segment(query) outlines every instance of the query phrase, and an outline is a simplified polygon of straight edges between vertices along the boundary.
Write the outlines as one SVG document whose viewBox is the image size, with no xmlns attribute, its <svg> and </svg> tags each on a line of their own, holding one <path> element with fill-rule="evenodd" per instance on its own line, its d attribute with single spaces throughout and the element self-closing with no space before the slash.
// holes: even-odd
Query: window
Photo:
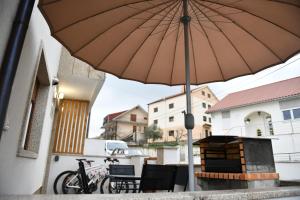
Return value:
<svg viewBox="0 0 300 200">
<path fill-rule="evenodd" d="M 209 135 L 209 134 L 208 130 L 205 130 L 205 137 L 208 137 Z"/>
<path fill-rule="evenodd" d="M 211 106 L 212 105 L 208 104 L 208 108 L 211 108 Z"/>
<path fill-rule="evenodd" d="M 30 87 L 30 91 L 26 91 L 28 96 L 26 98 L 30 100 L 26 104 L 26 111 L 22 117 L 24 120 L 22 124 L 21 132 L 18 145 L 17 156 L 29 158 L 37 158 L 41 144 L 41 140 L 44 130 L 45 118 L 46 113 L 44 111 L 48 106 L 51 110 L 50 117 L 53 118 L 54 110 L 54 106 L 51 107 L 49 100 L 50 88 L 51 88 L 50 84 L 51 80 L 48 73 L 44 55 L 42 47 L 40 50 L 35 71 L 38 73 L 34 74 L 25 74 L 33 81 Z"/>
<path fill-rule="evenodd" d="M 158 120 L 157 119 L 152 122 L 156 125 L 158 124 Z"/>
<path fill-rule="evenodd" d="M 208 120 L 209 118 L 209 123 L 211 123 L 211 118 L 209 116 Z"/>
<path fill-rule="evenodd" d="M 135 126 L 133 126 L 133 133 L 136 133 L 137 129 L 137 127 Z"/>
<path fill-rule="evenodd" d="M 300 108 L 293 108 L 295 109 L 287 110 L 282 111 L 284 120 L 299 119 L 300 117 Z"/>
<path fill-rule="evenodd" d="M 202 105 L 203 108 L 206 108 L 206 103 L 203 102 Z"/>
<path fill-rule="evenodd" d="M 25 138 L 24 144 L 23 146 L 24 150 L 28 150 L 30 149 L 29 146 L 30 139 L 32 136 L 31 137 L 32 127 L 33 115 L 35 110 L 37 97 L 40 84 L 38 79 L 36 79 L 35 82 L 33 89 L 32 95 L 31 97 L 31 101 L 29 107 L 27 118 L 27 128 Z"/>
<path fill-rule="evenodd" d="M 174 136 L 174 130 L 170 130 L 169 132 L 169 136 Z"/>
<path fill-rule="evenodd" d="M 169 118 L 169 122 L 173 122 L 174 120 L 174 116 L 170 116 Z"/>
<path fill-rule="evenodd" d="M 154 110 L 154 112 L 158 112 L 158 107 L 155 107 Z"/>
<path fill-rule="evenodd" d="M 300 108 L 295 109 L 291 110 L 293 111 L 293 118 L 295 119 L 300 118 Z"/>
<path fill-rule="evenodd" d="M 223 120 L 225 118 L 230 118 L 230 111 L 225 111 L 223 113 L 222 111 L 222 116 Z"/>
<path fill-rule="evenodd" d="M 284 120 L 290 120 L 291 118 L 291 114 L 290 110 L 284 110 L 286 111 L 282 111 Z"/>
<path fill-rule="evenodd" d="M 203 91 L 202 90 L 202 95 L 205 96 L 205 92 Z"/>
<path fill-rule="evenodd" d="M 136 114 L 131 114 L 130 116 L 130 120 L 134 122 L 136 122 L 136 118 L 137 118 Z"/>
<path fill-rule="evenodd" d="M 207 121 L 207 117 L 205 116 L 203 116 L 203 121 L 206 122 Z"/>
<path fill-rule="evenodd" d="M 147 120 L 149 118 L 145 117 L 144 116 L 144 120 Z"/>
<path fill-rule="evenodd" d="M 174 103 L 170 103 L 172 104 L 169 104 L 169 109 L 175 108 L 174 107 Z"/>
<path fill-rule="evenodd" d="M 211 96 L 212 95 L 208 93 L 207 95 L 209 99 Z"/>
</svg>

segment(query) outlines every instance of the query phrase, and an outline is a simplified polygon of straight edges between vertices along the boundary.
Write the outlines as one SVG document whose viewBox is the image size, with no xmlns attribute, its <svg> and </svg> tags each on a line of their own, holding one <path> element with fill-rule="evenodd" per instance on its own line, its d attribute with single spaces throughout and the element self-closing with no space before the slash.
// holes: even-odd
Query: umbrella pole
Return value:
<svg viewBox="0 0 300 200">
<path fill-rule="evenodd" d="M 187 129 L 188 137 L 188 160 L 189 180 L 189 188 L 190 192 L 195 190 L 194 185 L 194 168 L 193 155 L 192 134 L 192 130 L 194 127 L 194 118 L 191 112 L 191 101 L 190 80 L 190 73 L 189 52 L 189 30 L 190 17 L 188 14 L 188 0 L 183 0 L 183 7 L 184 13 L 182 18 L 181 19 L 182 24 L 183 22 L 184 28 L 184 37 L 185 59 L 185 68 L 186 90 L 186 96 L 187 110 L 187 114 L 185 114 L 185 128 Z"/>
</svg>

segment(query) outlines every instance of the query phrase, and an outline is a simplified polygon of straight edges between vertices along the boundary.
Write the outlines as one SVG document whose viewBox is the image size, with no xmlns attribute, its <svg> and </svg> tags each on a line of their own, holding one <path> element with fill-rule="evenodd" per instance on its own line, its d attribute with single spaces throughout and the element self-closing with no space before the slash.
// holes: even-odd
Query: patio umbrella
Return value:
<svg viewBox="0 0 300 200">
<path fill-rule="evenodd" d="M 300 48 L 300 2 L 296 0 L 84 0 L 40 0 L 39 7 L 50 27 L 52 35 L 66 47 L 72 55 L 88 63 L 96 69 L 113 74 L 120 78 L 138 81 L 144 83 L 153 83 L 169 85 L 186 85 L 187 113 L 185 117 L 185 126 L 188 130 L 189 174 L 189 182 L 190 190 L 194 190 L 194 178 L 192 148 L 192 130 L 194 125 L 191 110 L 190 84 L 199 84 L 217 81 L 224 81 L 243 75 L 252 74 L 273 65 L 281 63 L 297 53 Z"/>
</svg>

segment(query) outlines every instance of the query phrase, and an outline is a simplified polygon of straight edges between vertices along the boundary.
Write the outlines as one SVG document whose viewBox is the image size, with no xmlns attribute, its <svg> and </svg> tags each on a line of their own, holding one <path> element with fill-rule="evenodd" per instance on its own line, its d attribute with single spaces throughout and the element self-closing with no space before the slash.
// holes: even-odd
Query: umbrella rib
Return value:
<svg viewBox="0 0 300 200">
<path fill-rule="evenodd" d="M 225 7 L 231 8 L 242 11 L 253 16 L 270 23 L 277 27 L 282 29 L 283 30 L 284 30 L 289 33 L 297 37 L 298 38 L 300 38 L 300 36 L 299 36 L 295 33 L 294 33 L 287 29 L 263 17 L 259 16 L 258 15 L 244 9 L 235 7 L 233 6 L 228 5 L 218 2 L 214 2 L 210 0 L 204 0 L 206 1 L 200 0 L 199 1 L 205 2 L 209 2 L 213 4 L 216 4 L 221 5 Z M 199 0 L 195 0 L 197 1 Z"/>
<path fill-rule="evenodd" d="M 294 6 L 298 8 L 300 8 L 300 5 L 292 3 L 293 2 L 286 2 L 279 0 L 267 0 L 269 1 L 283 4 Z"/>
<path fill-rule="evenodd" d="M 160 41 L 159 45 L 156 51 L 152 61 L 149 69 L 147 73 L 145 81 L 146 80 L 147 82 L 150 73 L 152 69 L 153 65 L 158 53 L 160 48 L 165 36 L 167 35 L 165 34 L 169 31 L 168 30 L 170 27 L 172 21 L 170 21 L 170 23 L 167 29 L 166 29 L 164 34 L 161 40 Z M 181 2 L 177 8 L 177 11 L 175 12 L 174 13 L 173 18 L 172 16 L 173 21 L 175 17 L 180 7 L 181 4 Z M 173 10 L 175 8 L 174 6 Z M 179 21 L 178 23 L 180 23 Z"/>
<path fill-rule="evenodd" d="M 241 58 L 246 65 L 250 72 L 253 73 L 254 73 L 253 71 L 245 59 L 238 50 L 236 46 L 233 43 L 223 31 L 218 25 L 209 18 L 206 14 L 202 12 L 200 8 L 196 5 L 194 4 L 197 9 L 212 23 L 213 23 L 216 28 L 220 31 L 231 45 L 235 50 Z M 202 5 L 201 3 L 197 2 L 196 3 L 201 5 L 206 8 L 209 9 L 208 7 Z"/>
<path fill-rule="evenodd" d="M 219 69 L 223 80 L 225 80 L 225 78 L 221 67 L 215 51 L 214 52 L 214 48 L 213 48 L 210 40 L 207 34 L 207 32 L 206 32 L 198 18 L 198 16 L 196 16 L 198 23 L 203 31 L 204 34 L 206 38 L 211 49 L 214 56 Z M 193 7 L 191 7 L 194 13 L 196 13 Z"/>
<path fill-rule="evenodd" d="M 177 49 L 177 45 L 179 36 L 180 24 L 181 23 L 178 23 L 177 34 L 175 44 L 173 56 L 173 60 L 171 73 L 170 80 L 170 86 L 172 83 L 173 75 L 175 63 L 175 57 Z M 180 13 L 184 10 L 182 8 Z"/>
<path fill-rule="evenodd" d="M 272 49 L 259 39 L 253 34 L 252 33 L 248 31 L 238 23 L 232 19 L 228 17 L 222 13 L 212 8 L 209 8 L 213 11 L 217 13 L 221 16 L 229 20 L 238 27 L 250 35 L 257 41 L 261 44 L 267 49 L 277 58 L 281 61 L 283 61 L 281 57 L 275 53 Z M 198 2 L 195 3 L 198 3 L 204 6 L 204 5 Z"/>
<path fill-rule="evenodd" d="M 83 21 L 85 21 L 98 15 L 100 15 L 111 11 L 119 8 L 128 6 L 129 5 L 140 3 L 144 2 L 146 0 L 142 0 L 140 1 L 131 3 L 123 4 L 125 5 L 120 5 L 110 9 L 98 12 L 94 14 L 83 18 L 75 21 L 68 25 L 59 29 L 52 33 L 54 34 L 62 31 L 63 30 L 64 30 L 70 27 Z M 151 9 L 161 5 L 166 4 L 174 0 L 169 0 L 171 1 L 165 1 L 167 2 L 160 3 L 155 6 L 148 8 L 144 10 L 139 10 L 141 11 L 137 13 L 136 12 L 134 16 L 139 14 L 149 9 Z"/>
<path fill-rule="evenodd" d="M 129 36 L 139 28 L 145 24 L 147 22 L 157 14 L 155 13 L 158 13 L 168 8 L 168 6 L 167 6 L 154 13 L 153 14 L 150 18 L 146 20 L 141 24 L 138 27 L 138 28 L 133 30 L 128 33 L 130 34 L 126 34 L 128 35 L 122 39 L 109 53 L 100 61 L 98 63 L 96 66 L 100 66 L 111 53 L 125 41 Z"/>
<path fill-rule="evenodd" d="M 158 26 L 159 26 L 160 23 L 158 23 L 156 27 L 154 27 L 154 28 L 143 41 L 136 50 L 133 54 L 125 67 L 122 71 L 120 76 L 124 76 L 123 75 L 128 68 L 131 62 L 136 54 L 140 49 L 146 41 L 148 39 L 149 35 L 151 35 L 153 32 L 157 27 Z M 178 5 L 178 4 L 179 3 L 175 4 L 175 6 L 172 7 L 165 16 L 169 14 L 172 9 L 176 7 L 176 5 Z"/>
<path fill-rule="evenodd" d="M 129 19 L 132 17 L 133 17 L 142 13 L 143 11 L 136 13 L 131 16 L 127 18 L 125 18 L 117 23 L 112 25 L 112 26 L 109 27 L 105 30 L 100 33 L 97 34 L 97 35 L 87 42 L 82 46 L 78 49 L 73 52 L 73 54 L 75 54 L 82 49 L 91 43 L 95 40 L 102 34 L 108 31 L 115 26 L 120 24 Z M 162 4 L 158 4 L 155 6 L 148 9 L 152 9 L 160 6 L 165 4 L 167 3 L 160 3 Z M 168 3 L 169 3 L 173 0 L 169 0 Z"/>
<path fill-rule="evenodd" d="M 41 6 L 46 6 L 51 4 L 56 3 L 60 1 L 63 1 L 61 0 L 53 0 L 53 1 L 46 3 L 41 3 L 39 2 Z"/>
</svg>

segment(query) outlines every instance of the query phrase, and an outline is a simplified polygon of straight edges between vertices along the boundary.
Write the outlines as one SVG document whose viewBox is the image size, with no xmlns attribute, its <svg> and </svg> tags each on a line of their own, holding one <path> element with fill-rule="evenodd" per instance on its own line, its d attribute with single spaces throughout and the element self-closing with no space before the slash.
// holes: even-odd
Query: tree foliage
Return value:
<svg viewBox="0 0 300 200">
<path fill-rule="evenodd" d="M 152 141 L 154 141 L 158 139 L 162 138 L 162 131 L 157 125 L 153 124 L 151 125 L 145 129 L 145 130 L 144 134 L 146 139 L 152 139 Z"/>
</svg>

